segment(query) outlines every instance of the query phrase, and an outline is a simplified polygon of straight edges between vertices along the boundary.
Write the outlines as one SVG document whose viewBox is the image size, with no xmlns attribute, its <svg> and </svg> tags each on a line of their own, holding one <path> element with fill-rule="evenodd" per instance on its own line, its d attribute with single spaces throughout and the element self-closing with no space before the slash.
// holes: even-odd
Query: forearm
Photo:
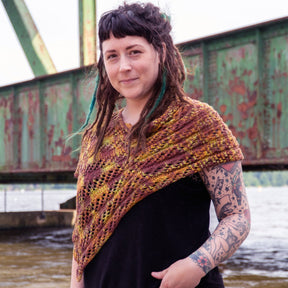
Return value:
<svg viewBox="0 0 288 288">
<path fill-rule="evenodd" d="M 74 260 L 74 256 L 72 260 L 71 278 L 70 288 L 84 288 L 84 279 L 83 275 L 80 281 L 77 281 L 76 274 L 76 270 L 78 265 L 76 261 Z"/>
<path fill-rule="evenodd" d="M 219 222 L 219 223 L 215 230 L 205 243 L 196 251 L 190 256 L 192 260 L 200 266 L 203 270 L 206 273 L 231 256 L 236 251 L 247 236 L 250 230 L 250 214 L 248 202 L 244 184 L 242 171 L 241 162 L 237 161 L 220 165 L 210 169 L 203 169 L 200 174 L 213 202 Z"/>
<path fill-rule="evenodd" d="M 248 211 L 244 211 L 244 214 L 235 214 L 228 216 L 220 222 L 215 230 L 212 234 L 207 240 L 200 248 L 190 255 L 190 258 L 206 273 L 207 273 L 222 262 L 232 256 L 246 238 L 249 232 L 250 228 L 250 221 L 247 217 Z"/>
</svg>

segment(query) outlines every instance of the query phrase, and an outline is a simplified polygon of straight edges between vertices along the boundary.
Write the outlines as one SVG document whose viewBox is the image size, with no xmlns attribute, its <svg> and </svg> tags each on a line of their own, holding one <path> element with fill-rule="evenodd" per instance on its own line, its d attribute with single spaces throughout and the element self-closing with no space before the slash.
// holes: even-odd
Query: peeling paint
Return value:
<svg viewBox="0 0 288 288">
<path fill-rule="evenodd" d="M 244 165 L 251 167 L 256 166 L 283 165 L 288 168 L 288 45 L 288 18 L 280 22 L 276 22 L 262 28 L 260 32 L 255 28 L 239 33 L 233 33 L 225 37 L 217 37 L 208 40 L 192 41 L 178 46 L 183 53 L 183 58 L 187 71 L 187 79 L 184 84 L 184 88 L 190 97 L 207 102 L 217 110 L 238 140 L 245 155 Z M 80 139 L 67 142 L 67 137 L 79 129 L 85 119 L 94 87 L 94 78 L 86 79 L 85 68 L 80 68 L 51 76 L 43 77 L 37 79 L 0 88 L 0 173 L 16 173 L 21 172 L 38 173 L 58 171 L 74 171 L 76 166 L 78 154 L 72 152 L 78 147 Z M 257 40 L 256 35 L 263 40 Z"/>
<path fill-rule="evenodd" d="M 219 112 L 238 140 L 245 155 L 244 165 L 254 165 L 272 163 L 276 165 L 285 163 L 288 165 L 288 84 L 288 18 L 284 18 L 283 23 L 273 24 L 254 31 L 250 30 L 239 35 L 231 34 L 226 37 L 211 37 L 209 41 L 201 40 L 201 42 L 194 41 L 191 43 L 187 42 L 182 46 L 185 64 L 188 72 L 188 80 L 185 84 L 185 90 L 193 98 L 199 99 L 209 103 Z"/>
</svg>

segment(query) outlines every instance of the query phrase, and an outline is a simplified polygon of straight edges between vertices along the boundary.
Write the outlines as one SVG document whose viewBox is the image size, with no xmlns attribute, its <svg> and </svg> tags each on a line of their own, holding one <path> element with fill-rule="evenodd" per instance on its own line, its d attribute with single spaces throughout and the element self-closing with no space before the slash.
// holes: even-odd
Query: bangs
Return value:
<svg viewBox="0 0 288 288">
<path fill-rule="evenodd" d="M 135 16 L 132 11 L 124 11 L 127 13 L 119 13 L 111 12 L 103 16 L 99 24 L 99 38 L 101 45 L 101 51 L 102 49 L 102 45 L 103 41 L 110 39 L 111 32 L 115 38 L 122 38 L 126 36 L 139 36 L 143 37 L 150 43 L 152 43 L 151 35 L 151 31 L 147 27 L 144 21 Z"/>
</svg>

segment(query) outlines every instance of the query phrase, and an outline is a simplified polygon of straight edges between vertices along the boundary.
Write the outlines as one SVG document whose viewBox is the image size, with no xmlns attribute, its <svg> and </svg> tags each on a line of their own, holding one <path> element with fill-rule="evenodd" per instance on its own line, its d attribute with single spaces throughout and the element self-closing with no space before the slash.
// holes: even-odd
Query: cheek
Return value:
<svg viewBox="0 0 288 288">
<path fill-rule="evenodd" d="M 113 82 L 115 81 L 116 73 L 115 74 L 115 69 L 110 68 L 112 67 L 106 67 L 105 65 L 105 70 L 109 80 L 111 83 L 113 87 Z"/>
</svg>

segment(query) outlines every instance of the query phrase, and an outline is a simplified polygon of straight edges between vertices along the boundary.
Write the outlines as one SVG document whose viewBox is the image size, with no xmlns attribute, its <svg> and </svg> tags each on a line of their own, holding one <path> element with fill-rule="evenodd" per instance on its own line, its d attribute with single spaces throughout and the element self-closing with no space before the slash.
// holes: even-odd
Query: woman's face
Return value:
<svg viewBox="0 0 288 288">
<path fill-rule="evenodd" d="M 137 36 L 127 36 L 123 38 L 115 38 L 112 34 L 110 38 L 102 43 L 102 47 L 104 63 L 107 74 L 113 88 L 126 98 L 126 101 L 139 101 L 145 104 L 153 92 L 154 85 L 158 76 L 159 66 L 159 57 L 158 53 L 150 43 L 145 38 Z"/>
</svg>

